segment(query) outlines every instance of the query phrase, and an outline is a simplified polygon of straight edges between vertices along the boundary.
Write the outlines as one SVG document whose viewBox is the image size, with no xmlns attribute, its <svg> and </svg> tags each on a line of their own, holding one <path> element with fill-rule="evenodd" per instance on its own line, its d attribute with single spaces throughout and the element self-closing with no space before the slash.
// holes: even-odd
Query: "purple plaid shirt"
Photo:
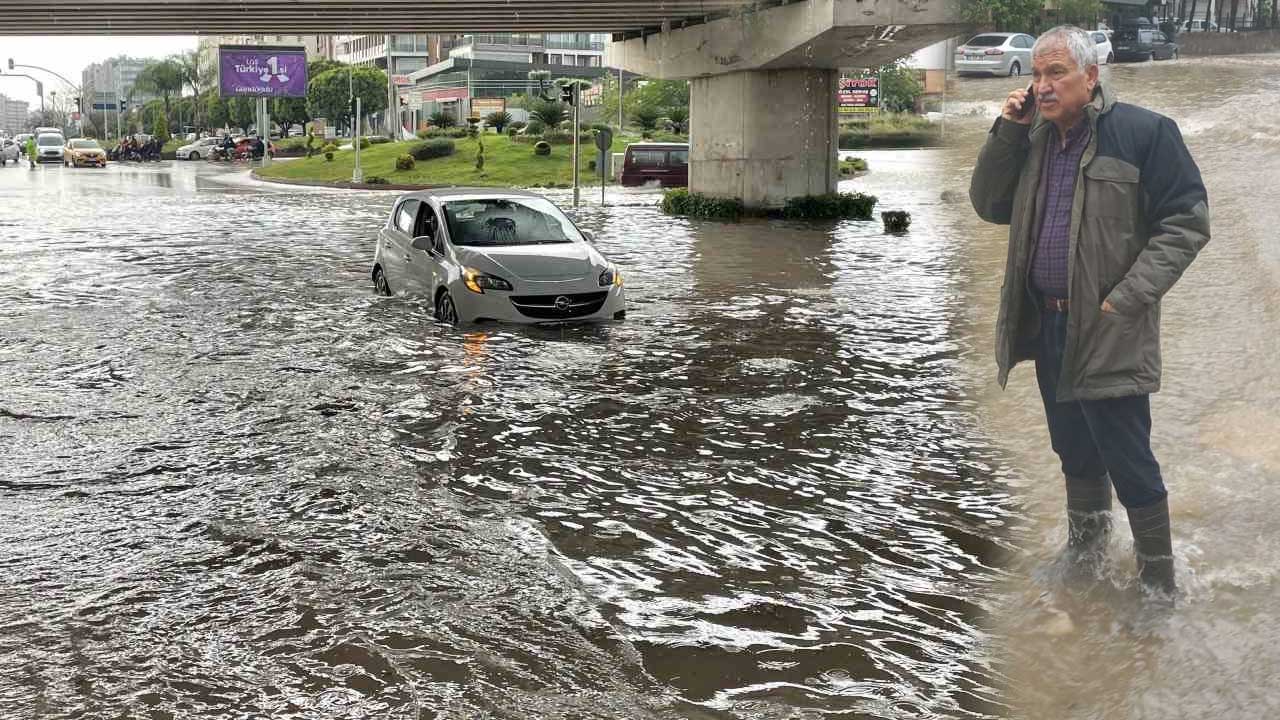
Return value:
<svg viewBox="0 0 1280 720">
<path fill-rule="evenodd" d="M 1089 141 L 1090 129 L 1088 121 L 1084 118 L 1067 132 L 1065 148 L 1061 144 L 1057 131 L 1048 149 L 1040 186 L 1044 194 L 1042 221 L 1033 256 L 1030 275 L 1033 287 L 1046 295 L 1064 299 L 1068 297 L 1068 258 L 1070 243 L 1069 237 L 1075 185 L 1081 159 Z"/>
</svg>

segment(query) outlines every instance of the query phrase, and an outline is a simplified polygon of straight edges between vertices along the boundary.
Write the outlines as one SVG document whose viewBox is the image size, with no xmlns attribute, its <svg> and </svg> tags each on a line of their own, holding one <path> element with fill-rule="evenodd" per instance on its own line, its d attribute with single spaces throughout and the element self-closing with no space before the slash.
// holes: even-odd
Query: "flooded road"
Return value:
<svg viewBox="0 0 1280 720">
<path fill-rule="evenodd" d="M 1122 101 L 1147 107 L 1176 119 L 1205 179 L 1212 213 L 1212 241 L 1163 303 L 1164 390 L 1153 398 L 1153 443 L 1169 488 L 1176 565 L 1185 599 L 1167 620 L 1150 621 L 1133 601 L 1132 541 L 1122 512 L 1116 512 L 1108 577 L 1068 590 L 1054 559 L 1066 536 L 1063 491 L 1030 366 L 1014 372 L 1007 393 L 994 385 L 993 332 L 1008 229 L 983 224 L 962 204 L 951 230 L 968 238 L 963 261 L 970 271 L 962 292 L 969 300 L 959 341 L 976 352 L 964 362 L 985 431 L 1014 462 L 1025 521 L 1009 538 L 1021 550 L 1007 569 L 1010 580 L 992 618 L 1006 696 L 1013 716 L 1031 718 L 1280 717 L 1280 600 L 1280 548 L 1274 539 L 1275 511 L 1280 499 L 1280 245 L 1276 239 L 1280 210 L 1274 187 L 1280 172 L 1280 54 L 1186 60 L 1104 68 L 1103 75 Z M 997 100 L 1027 79 L 961 79 L 950 97 L 949 137 L 953 144 L 939 170 L 941 183 L 964 194 L 976 151 L 998 110 Z"/>
<path fill-rule="evenodd" d="M 814 226 L 776 222 L 698 223 L 661 217 L 652 194 L 614 193 L 622 207 L 584 207 L 577 216 L 627 274 L 629 320 L 599 328 L 454 330 L 435 325 L 421 300 L 375 297 L 369 278 L 375 231 L 395 196 L 257 186 L 200 162 L 71 172 L 55 167 L 1 171 L 0 433 L 7 461 L 0 488 L 0 564 L 7 580 L 0 604 L 0 705 L 20 717 L 209 717 L 352 718 L 930 717 L 988 717 L 1000 711 L 981 622 L 1009 516 L 1000 459 L 983 439 L 961 386 L 960 348 L 953 335 L 963 243 L 940 225 L 936 151 L 866 153 L 874 172 L 854 185 L 916 215 L 910 234 L 886 237 L 877 221 Z"/>
<path fill-rule="evenodd" d="M 0 717 L 79 718 L 989 718 L 1274 717 L 1280 667 L 1276 545 L 1270 531 L 1280 480 L 1276 339 L 1280 205 L 1262 198 L 1280 168 L 1280 137 L 1271 125 L 1235 128 L 1241 116 L 1280 115 L 1280 62 L 1270 59 L 1188 61 L 1108 70 L 1121 96 L 1177 118 L 1207 178 L 1215 238 L 1165 304 L 1165 391 L 1154 401 L 1156 448 L 1168 475 L 1184 601 L 1170 617 L 1152 623 L 1138 611 L 1126 528 L 1118 515 L 1109 577 L 1087 588 L 1067 589 L 1054 559 L 1065 538 L 1061 491 L 1030 372 L 1016 372 L 1008 393 L 995 389 L 991 334 L 1005 246 L 1002 230 L 979 222 L 964 199 L 970 165 L 1008 80 L 960 81 L 945 150 L 866 152 L 872 173 L 846 184 L 914 214 L 909 234 L 886 237 L 878 223 L 692 222 L 661 217 L 650 194 L 610 192 L 611 207 L 584 206 L 576 216 L 627 274 L 629 319 L 595 329 L 440 328 L 419 299 L 375 297 L 368 277 L 375 233 L 395 196 L 258 186 L 201 163 L 80 171 L 0 169 L 0 443 L 7 463 L 0 477 Z"/>
</svg>

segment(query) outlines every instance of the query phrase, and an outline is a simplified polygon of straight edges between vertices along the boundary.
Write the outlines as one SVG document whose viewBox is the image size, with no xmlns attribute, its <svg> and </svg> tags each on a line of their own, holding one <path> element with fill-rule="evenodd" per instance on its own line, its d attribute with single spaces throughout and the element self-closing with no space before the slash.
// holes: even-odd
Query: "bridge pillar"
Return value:
<svg viewBox="0 0 1280 720">
<path fill-rule="evenodd" d="M 690 190 L 712 196 L 740 199 L 747 207 L 780 207 L 790 197 L 834 192 L 838 177 L 836 96 L 838 71 L 829 69 L 785 69 L 737 72 L 698 78 L 691 80 L 690 135 Z"/>
<path fill-rule="evenodd" d="M 691 80 L 690 189 L 714 196 L 739 198 L 749 207 L 782 205 L 788 197 L 831 192 L 837 180 L 836 69 L 877 67 L 966 30 L 955 2 L 934 0 L 797 0 L 779 3 L 761 3 L 727 15 L 705 17 L 662 27 L 660 32 L 616 36 L 607 51 L 606 64 L 650 78 Z"/>
</svg>

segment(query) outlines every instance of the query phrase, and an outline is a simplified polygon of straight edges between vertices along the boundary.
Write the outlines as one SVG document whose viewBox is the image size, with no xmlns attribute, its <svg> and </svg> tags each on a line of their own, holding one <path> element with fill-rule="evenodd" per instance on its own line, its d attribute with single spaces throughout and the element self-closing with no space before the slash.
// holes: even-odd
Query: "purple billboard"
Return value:
<svg viewBox="0 0 1280 720">
<path fill-rule="evenodd" d="M 257 97 L 305 97 L 307 88 L 307 63 L 304 47 L 235 46 L 219 46 L 219 81 L 220 95 L 224 97 L 240 96 Z"/>
</svg>

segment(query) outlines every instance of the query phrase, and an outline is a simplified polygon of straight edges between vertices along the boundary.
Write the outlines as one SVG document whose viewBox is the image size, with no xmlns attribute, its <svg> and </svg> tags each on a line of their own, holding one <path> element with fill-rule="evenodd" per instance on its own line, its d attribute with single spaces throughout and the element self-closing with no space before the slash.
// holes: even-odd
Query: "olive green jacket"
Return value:
<svg viewBox="0 0 1280 720">
<path fill-rule="evenodd" d="M 1092 131 L 1077 174 L 1072 209 L 1068 262 L 1069 318 L 1063 369 L 1057 388 L 1057 400 L 1093 400 L 1157 392 L 1161 385 L 1160 301 L 1210 239 L 1208 198 L 1199 172 L 1173 120 L 1135 106 L 1114 101 L 1109 91 L 1100 85 L 1085 113 Z M 1038 114 L 1030 126 L 997 120 L 980 152 L 971 181 L 970 199 L 979 216 L 988 222 L 1010 225 L 1008 252 L 996 331 L 996 357 L 1000 385 L 1005 386 L 1010 369 L 1019 361 L 1034 358 L 1040 319 L 1040 299 L 1029 283 L 1029 267 L 1042 217 L 1040 182 L 1047 145 L 1056 139 L 1054 126 Z M 1106 314 L 1100 309 L 1105 299 L 1116 311 Z"/>
</svg>

